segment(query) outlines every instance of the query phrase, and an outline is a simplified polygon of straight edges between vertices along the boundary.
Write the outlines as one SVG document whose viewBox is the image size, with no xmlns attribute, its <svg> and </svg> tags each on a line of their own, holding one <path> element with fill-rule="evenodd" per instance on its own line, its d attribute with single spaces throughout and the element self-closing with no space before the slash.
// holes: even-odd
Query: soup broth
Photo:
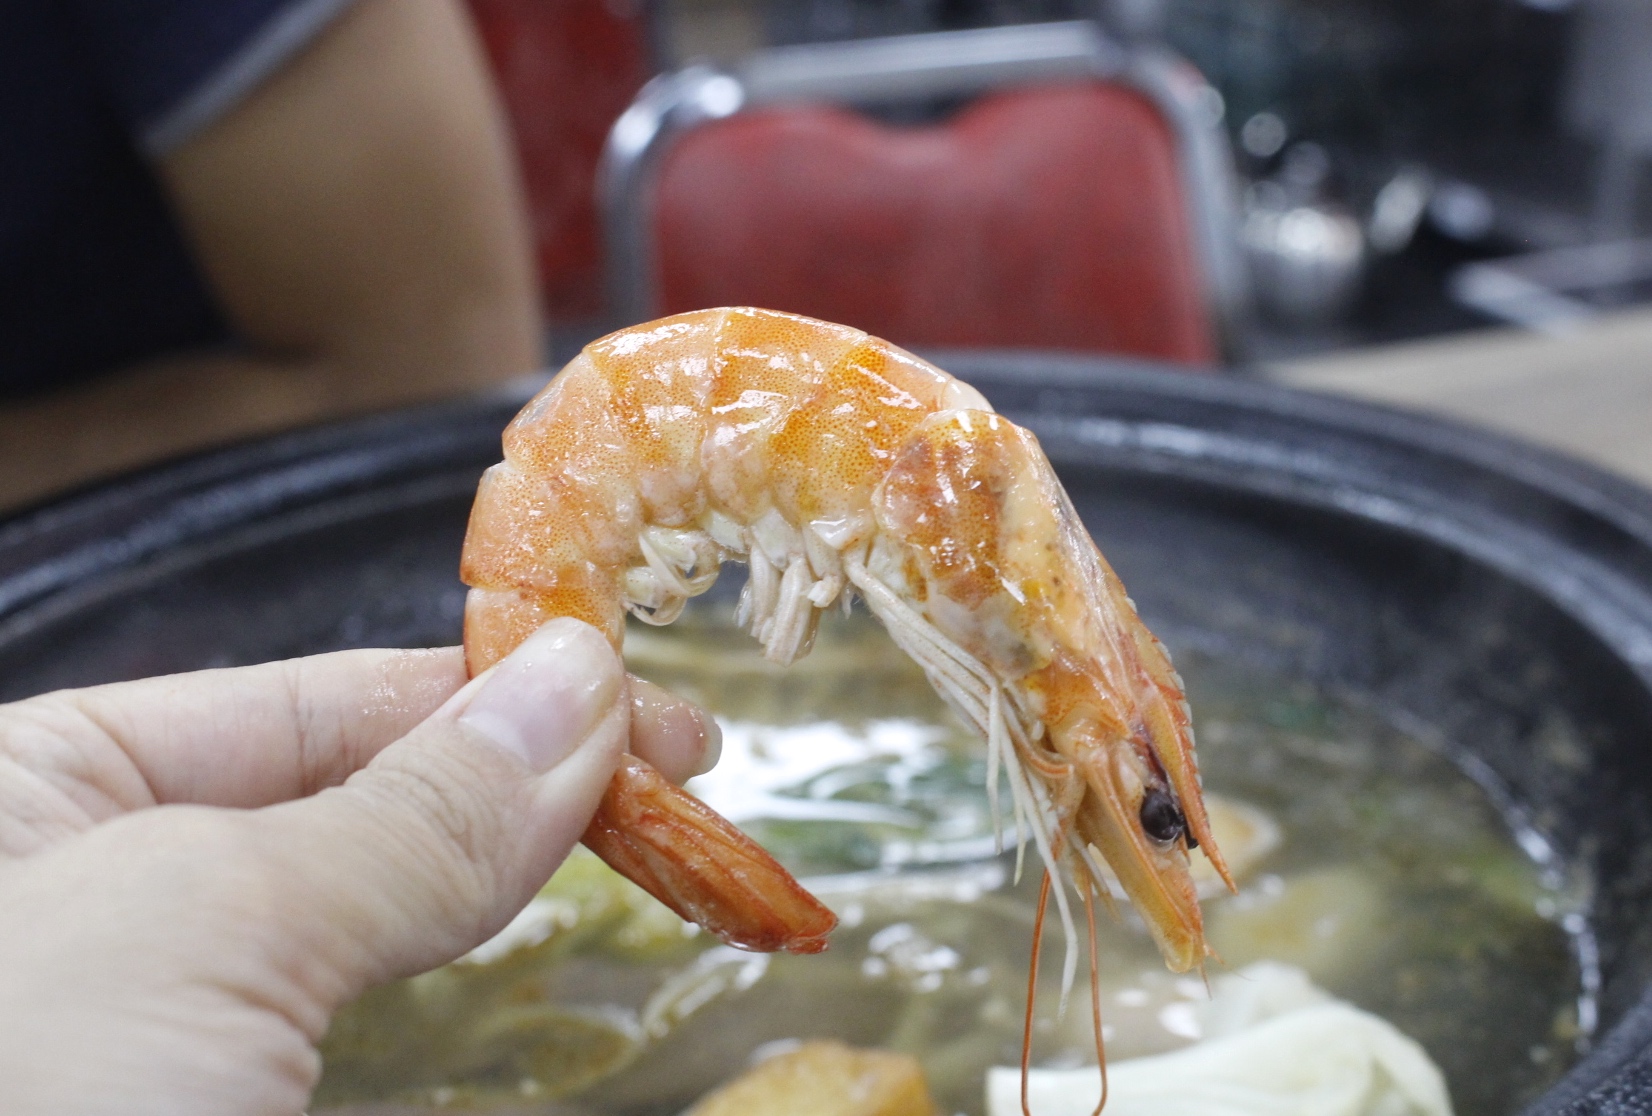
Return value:
<svg viewBox="0 0 1652 1116">
<path fill-rule="evenodd" d="M 1040 865 L 1031 851 L 1019 880 L 1012 832 L 996 854 L 982 745 L 942 706 L 917 669 L 864 613 L 826 619 L 813 654 L 789 669 L 766 664 L 725 603 L 701 602 L 669 629 L 638 628 L 627 635 L 628 666 L 715 711 L 725 730 L 724 759 L 690 788 L 755 835 L 841 915 L 829 952 L 813 957 L 751 955 L 717 945 L 585 854 L 577 854 L 501 938 L 454 965 L 371 993 L 342 1014 L 327 1039 L 318 1108 L 394 1101 L 395 1109 L 443 1106 L 634 1116 L 673 1115 L 777 1045 L 822 1036 L 918 1056 L 942 1112 L 981 1114 L 985 1069 L 1018 1063 Z M 1496 808 L 1494 797 L 1450 761 L 1446 747 L 1408 736 L 1354 703 L 1232 663 L 1181 654 L 1219 840 L 1241 876 L 1238 896 L 1211 887 L 1204 908 L 1217 971 L 1268 958 L 1298 965 L 1327 991 L 1385 1018 L 1422 1044 L 1444 1072 L 1459 1114 L 1509 1113 L 1557 1079 L 1585 1037 L 1590 1018 L 1571 936 L 1582 932 L 1583 888 Z M 1197 1041 L 1203 980 L 1166 972 L 1141 922 L 1126 909 L 1119 924 L 1101 926 L 1102 1012 L 1109 1059 L 1170 1051 Z M 1059 1014 L 1061 937 L 1051 918 L 1036 1013 L 1034 1063 L 1061 1066 L 1094 1064 L 1090 1014 L 1080 998 Z"/>
</svg>

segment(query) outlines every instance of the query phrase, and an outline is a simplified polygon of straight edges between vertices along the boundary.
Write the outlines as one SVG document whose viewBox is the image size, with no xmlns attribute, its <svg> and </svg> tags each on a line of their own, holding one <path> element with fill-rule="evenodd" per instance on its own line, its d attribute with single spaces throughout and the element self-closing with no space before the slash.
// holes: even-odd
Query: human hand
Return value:
<svg viewBox="0 0 1652 1116">
<path fill-rule="evenodd" d="M 534 895 L 582 834 L 621 753 L 629 747 L 677 782 L 714 762 L 718 735 L 708 716 L 651 685 L 628 677 L 604 638 L 585 624 L 566 619 L 548 624 L 496 667 L 467 685 L 460 651 L 358 651 L 56 693 L 0 707 L 0 1114 L 292 1115 L 304 1109 L 321 1067 L 315 1047 L 335 1010 L 370 985 L 426 970 L 461 955 L 494 934 Z"/>
</svg>

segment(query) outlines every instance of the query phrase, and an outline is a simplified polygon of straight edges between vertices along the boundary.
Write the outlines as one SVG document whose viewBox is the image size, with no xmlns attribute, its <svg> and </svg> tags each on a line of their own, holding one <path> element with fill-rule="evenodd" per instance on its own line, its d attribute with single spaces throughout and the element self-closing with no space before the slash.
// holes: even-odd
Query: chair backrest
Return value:
<svg viewBox="0 0 1652 1116">
<path fill-rule="evenodd" d="M 1138 93 L 1115 85 L 1088 81 L 986 95 L 943 126 L 891 128 L 836 108 L 769 108 L 731 117 L 686 134 L 667 153 L 658 178 L 656 221 L 662 313 L 714 305 L 756 304 L 849 323 L 908 345 L 981 345 L 1105 351 L 1204 365 L 1217 360 L 1216 337 L 1205 302 L 1171 137 L 1159 113 Z"/>
<path fill-rule="evenodd" d="M 1216 360 L 1246 302 L 1243 268 L 1234 243 L 1232 164 L 1210 102 L 1220 103 L 1191 69 L 1165 54 L 1121 50 L 1087 22 L 760 51 L 730 73 L 694 68 L 652 81 L 611 133 L 603 172 L 614 318 L 623 322 L 706 305 L 751 303 L 847 321 L 905 344 L 1039 347 L 1129 353 L 1201 365 Z M 986 93 L 944 122 L 919 127 L 886 125 L 837 105 Z"/>
<path fill-rule="evenodd" d="M 612 124 L 626 109 L 652 73 L 644 4 L 616 4 L 605 0 L 468 0 L 510 118 L 529 201 L 546 312 L 553 321 L 597 317 L 604 309 L 603 257 L 595 189 L 597 164 Z"/>
</svg>

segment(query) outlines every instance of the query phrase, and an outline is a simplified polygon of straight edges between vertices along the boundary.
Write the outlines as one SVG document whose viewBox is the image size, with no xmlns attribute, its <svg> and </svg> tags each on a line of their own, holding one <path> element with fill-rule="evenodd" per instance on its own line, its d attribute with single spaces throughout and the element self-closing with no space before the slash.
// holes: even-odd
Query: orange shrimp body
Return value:
<svg viewBox="0 0 1652 1116">
<path fill-rule="evenodd" d="M 906 352 L 854 329 L 777 312 L 734 307 L 679 315 L 618 332 L 591 344 L 509 425 L 502 461 L 483 476 L 464 549 L 466 659 L 473 674 L 490 667 L 548 619 L 569 615 L 592 623 L 620 647 L 626 610 L 651 623 L 668 623 L 735 558 L 751 568 L 737 614 L 776 662 L 789 663 L 809 651 L 820 613 L 858 592 L 948 703 L 989 742 L 989 793 L 1007 779 L 1018 831 L 1029 831 L 1056 880 L 1055 899 L 1070 932 L 1065 890 L 1105 897 L 1102 859 L 1143 914 L 1171 967 L 1182 972 L 1207 954 L 1187 851 L 1200 846 L 1226 878 L 1206 820 L 1180 681 L 1082 526 L 1032 435 L 997 415 L 974 389 Z M 834 919 L 749 838 L 629 756 L 584 838 L 606 861 L 727 942 L 750 949 L 822 949 Z"/>
</svg>

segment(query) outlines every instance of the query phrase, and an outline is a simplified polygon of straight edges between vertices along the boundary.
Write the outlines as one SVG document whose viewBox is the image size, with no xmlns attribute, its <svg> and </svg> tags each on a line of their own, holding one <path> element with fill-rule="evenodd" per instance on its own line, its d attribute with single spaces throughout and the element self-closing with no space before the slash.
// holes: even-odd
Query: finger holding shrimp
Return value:
<svg viewBox="0 0 1652 1116">
<path fill-rule="evenodd" d="M 210 672 L 54 695 L 0 708 L 0 839 L 11 855 L 0 859 L 0 1075 L 9 1112 L 301 1112 L 320 1066 L 314 1047 L 337 1006 L 371 984 L 450 961 L 492 935 L 534 894 L 582 834 L 628 744 L 645 751 L 676 776 L 702 764 L 714 739 L 692 708 L 645 684 L 632 685 L 605 637 L 574 620 L 550 624 L 485 675 L 465 684 L 456 653 L 351 652 L 282 665 Z"/>
<path fill-rule="evenodd" d="M 342 782 L 431 714 L 467 682 L 460 648 L 428 650 L 365 649 L 50 693 L 0 707 L 0 818 L 0 858 L 26 855 L 127 812 L 171 804 L 256 808 L 306 796 Z M 710 714 L 656 686 L 633 677 L 629 681 L 631 720 L 628 748 L 678 783 L 711 767 L 720 748 L 720 732 Z"/>
</svg>

